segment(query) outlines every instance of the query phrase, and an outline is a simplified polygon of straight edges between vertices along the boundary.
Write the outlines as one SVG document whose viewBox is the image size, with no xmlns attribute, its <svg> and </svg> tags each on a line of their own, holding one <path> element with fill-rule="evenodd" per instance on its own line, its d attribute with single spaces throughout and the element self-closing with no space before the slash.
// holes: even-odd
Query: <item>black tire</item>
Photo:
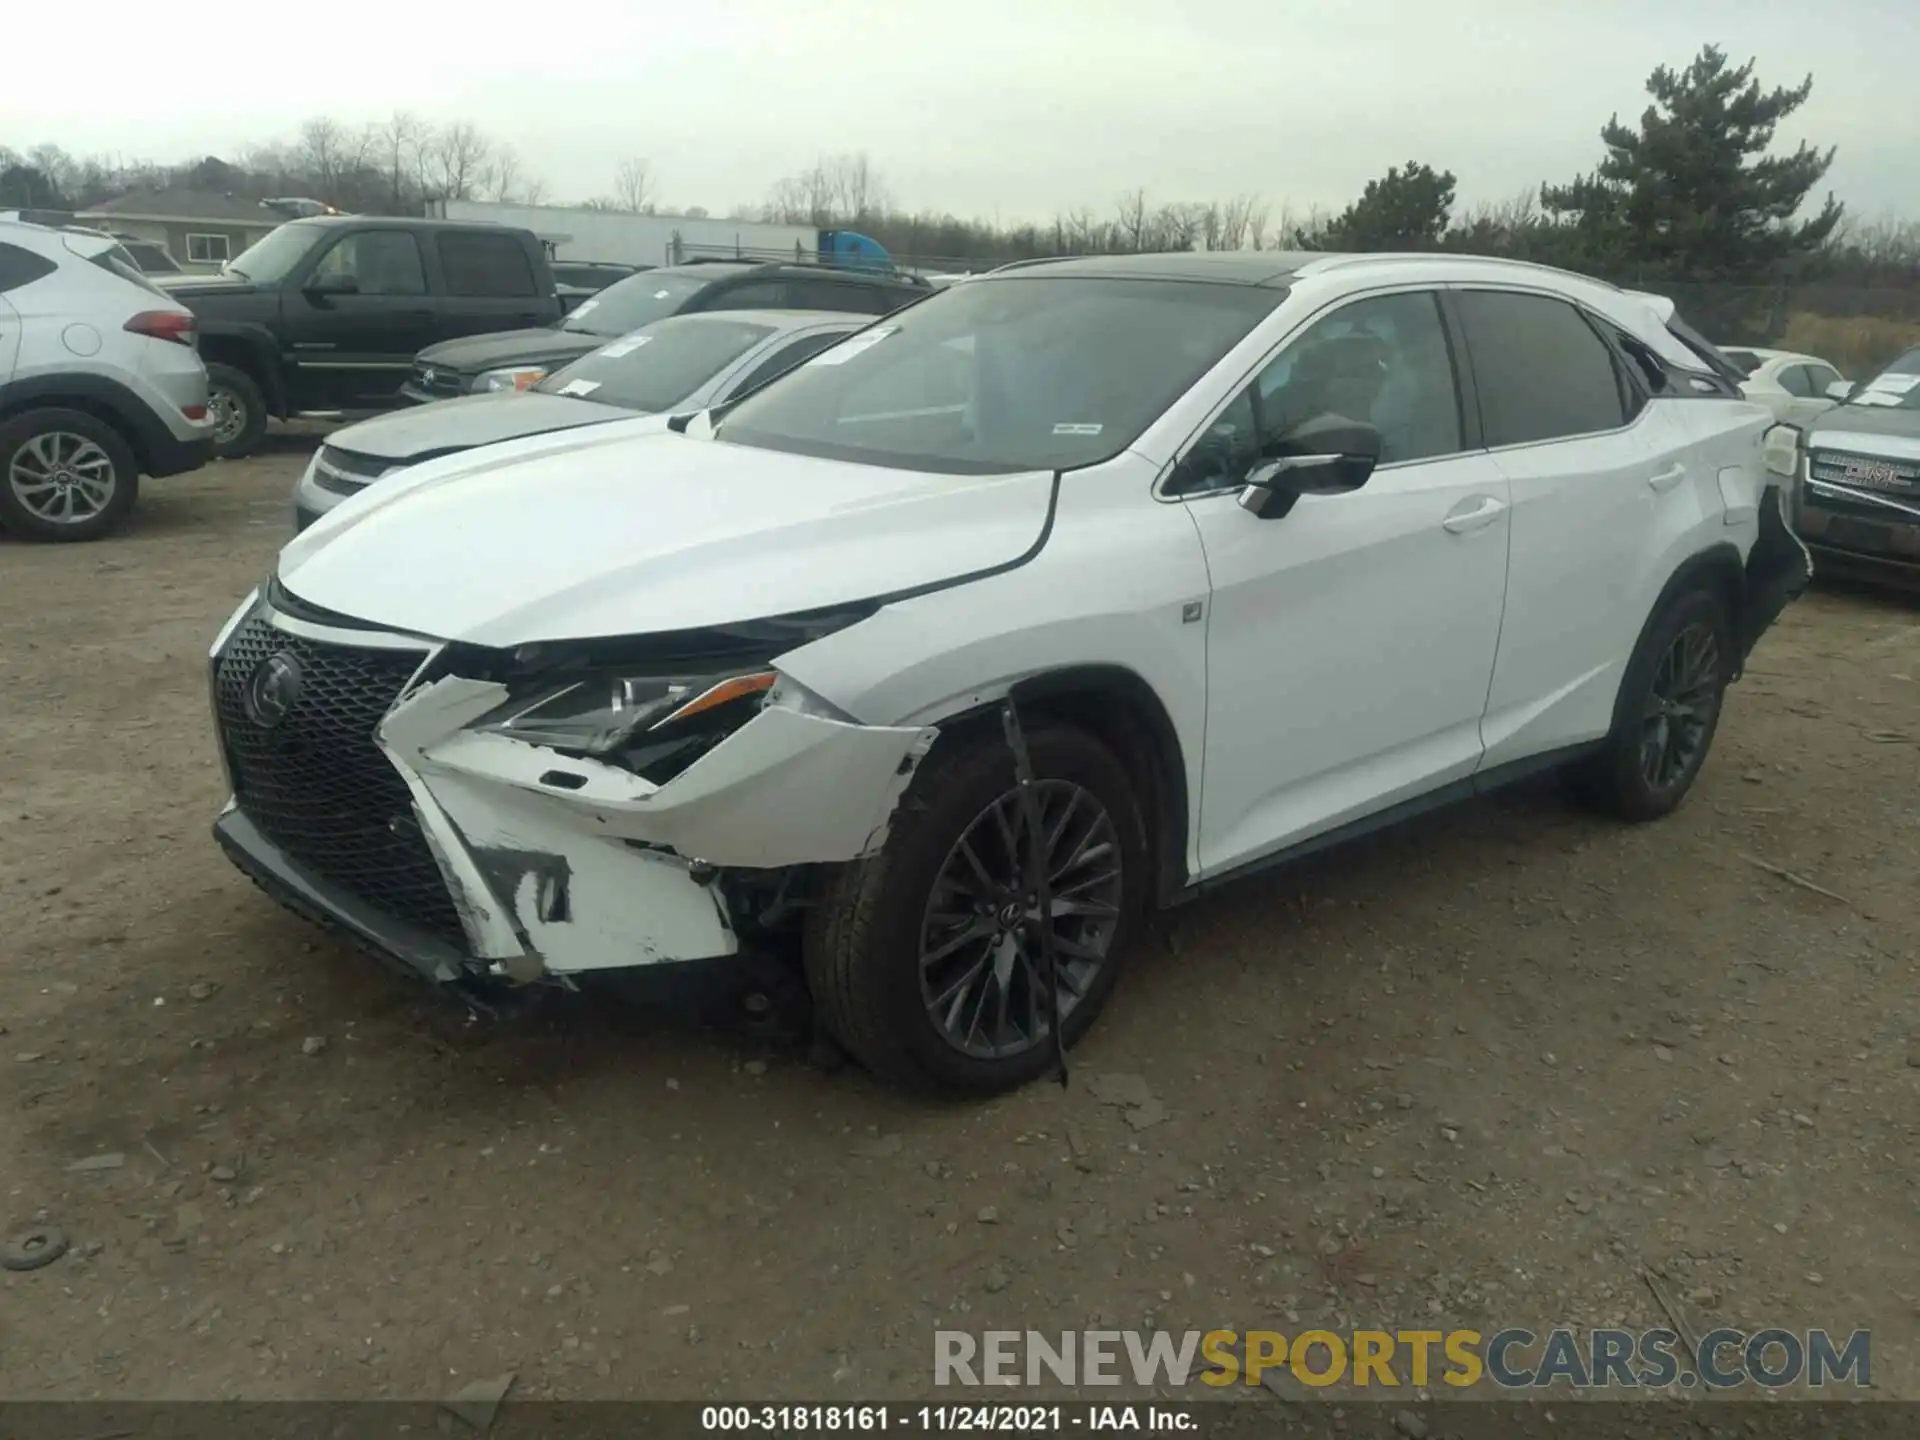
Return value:
<svg viewBox="0 0 1920 1440">
<path fill-rule="evenodd" d="M 1568 774 L 1576 796 L 1591 807 L 1624 820 L 1642 822 L 1667 816 L 1683 801 L 1702 768 L 1714 737 L 1735 662 L 1734 622 L 1725 601 L 1715 589 L 1693 588 L 1672 597 L 1648 625 L 1623 677 L 1613 729 L 1602 749 Z M 1663 697 L 1657 691 L 1673 691 L 1677 685 L 1692 690 L 1682 708 L 1692 715 L 1683 721 L 1667 696 L 1672 717 L 1655 718 Z M 1691 687 L 1674 667 L 1677 658 L 1698 663 L 1703 678 Z M 1698 644 L 1710 638 L 1711 657 L 1680 657 L 1678 647 Z M 1678 745 L 1683 734 L 1690 738 L 1685 756 L 1676 762 L 1669 737 Z M 1650 763 L 1657 746 L 1661 764 Z"/>
<path fill-rule="evenodd" d="M 948 1039 L 931 1015 L 922 983 L 922 940 L 936 884 L 962 838 L 1016 787 L 1013 758 L 999 730 L 984 728 L 972 736 L 941 744 L 926 760 L 894 813 L 888 840 L 877 854 L 833 869 L 810 916 L 804 939 L 805 970 L 821 1025 L 854 1059 L 881 1078 L 913 1088 L 986 1096 L 1014 1089 L 1046 1073 L 1056 1061 L 1045 991 L 1037 1002 L 1040 1038 L 1025 1049 L 989 1058 L 967 1053 Z M 1111 915 L 1085 924 L 1108 927 L 1104 955 L 1071 1002 L 1060 1029 L 1069 1048 L 1088 1030 L 1116 984 L 1151 882 L 1146 826 L 1128 774 L 1107 748 L 1080 729 L 1051 724 L 1030 729 L 1027 739 L 1035 780 L 1063 805 L 1077 790 L 1097 803 L 1110 822 L 1118 858 L 1119 889 L 1099 892 Z M 1090 807 L 1081 818 L 1097 825 Z"/>
<path fill-rule="evenodd" d="M 209 362 L 208 366 L 210 410 L 216 420 L 214 454 L 220 459 L 238 459 L 255 453 L 265 434 L 268 417 L 267 403 L 260 387 L 246 371 L 225 364 Z"/>
<path fill-rule="evenodd" d="M 82 542 L 100 539 L 119 527 L 137 499 L 139 484 L 138 462 L 128 441 L 114 427 L 86 412 L 54 407 L 31 410 L 0 422 L 0 526 L 22 538 L 58 542 Z M 36 480 L 44 473 L 59 487 L 49 494 Z M 73 519 L 61 519 L 56 512 L 62 509 L 78 512 Z M 70 471 L 62 461 L 76 462 Z"/>
</svg>

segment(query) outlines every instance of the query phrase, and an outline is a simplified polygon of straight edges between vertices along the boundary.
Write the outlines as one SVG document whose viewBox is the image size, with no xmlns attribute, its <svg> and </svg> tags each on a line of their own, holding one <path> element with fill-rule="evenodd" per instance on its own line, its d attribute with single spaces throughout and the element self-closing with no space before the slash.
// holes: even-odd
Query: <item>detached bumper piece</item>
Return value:
<svg viewBox="0 0 1920 1440">
<path fill-rule="evenodd" d="M 295 913 L 414 978 L 459 985 L 476 978 L 465 948 L 378 909 L 350 891 L 317 879 L 271 840 L 238 808 L 228 810 L 215 822 L 214 836 L 230 860 L 273 900 Z"/>
<path fill-rule="evenodd" d="M 1779 487 L 1768 487 L 1760 509 L 1758 535 L 1747 560 L 1747 597 L 1745 634 L 1741 638 L 1742 665 L 1759 639 L 1771 626 L 1786 607 L 1802 595 L 1811 583 L 1814 559 L 1787 519 L 1787 502 Z"/>
<path fill-rule="evenodd" d="M 233 862 L 273 898 L 415 974 L 441 983 L 532 982 L 597 970 L 723 958 L 739 952 L 727 891 L 732 873 L 850 860 L 879 846 L 898 798 L 934 737 L 933 729 L 870 727 L 800 710 L 807 697 L 763 708 L 683 773 L 658 786 L 625 769 L 468 727 L 505 702 L 504 686 L 433 672 L 434 641 L 342 626 L 339 616 L 285 615 L 263 600 L 236 622 L 213 657 L 212 700 L 234 799 L 215 825 L 216 838 Z"/>
</svg>

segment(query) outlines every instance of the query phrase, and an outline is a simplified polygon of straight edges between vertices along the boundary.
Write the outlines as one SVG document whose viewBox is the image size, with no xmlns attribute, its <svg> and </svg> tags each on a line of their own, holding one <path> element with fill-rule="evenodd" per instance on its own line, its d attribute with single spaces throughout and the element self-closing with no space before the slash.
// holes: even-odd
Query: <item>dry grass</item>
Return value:
<svg viewBox="0 0 1920 1440">
<path fill-rule="evenodd" d="M 1920 320 L 1903 320 L 1870 316 L 1838 317 L 1797 311 L 1789 316 L 1784 335 L 1775 343 L 1780 348 L 1817 356 L 1834 364 L 1849 378 L 1860 379 L 1875 373 L 1882 365 L 1907 349 L 1920 344 Z"/>
</svg>

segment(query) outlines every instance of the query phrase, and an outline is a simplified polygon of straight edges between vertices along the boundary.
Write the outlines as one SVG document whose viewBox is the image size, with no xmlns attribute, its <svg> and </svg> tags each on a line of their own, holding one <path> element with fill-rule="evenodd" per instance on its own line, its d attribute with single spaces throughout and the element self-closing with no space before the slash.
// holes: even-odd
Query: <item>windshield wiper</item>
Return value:
<svg viewBox="0 0 1920 1440">
<path fill-rule="evenodd" d="M 236 276 L 245 280 L 251 280 L 252 277 L 246 272 L 236 267 L 230 265 L 225 268 L 225 273 Z"/>
</svg>

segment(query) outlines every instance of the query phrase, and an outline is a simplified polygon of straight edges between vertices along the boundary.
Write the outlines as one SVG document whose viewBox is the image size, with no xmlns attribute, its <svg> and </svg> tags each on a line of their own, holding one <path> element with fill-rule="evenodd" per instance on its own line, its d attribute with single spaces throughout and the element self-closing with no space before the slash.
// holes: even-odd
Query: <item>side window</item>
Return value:
<svg viewBox="0 0 1920 1440">
<path fill-rule="evenodd" d="M 23 286 L 55 272 L 58 267 L 55 262 L 24 248 L 0 242 L 0 293 Z"/>
<path fill-rule="evenodd" d="M 1807 367 L 1810 386 L 1810 395 L 1817 397 L 1825 397 L 1828 387 L 1841 381 L 1841 375 L 1829 365 L 1811 365 Z"/>
<path fill-rule="evenodd" d="M 1627 422 L 1628 412 L 1614 355 L 1573 305 L 1559 299 L 1511 292 L 1464 290 L 1457 297 L 1473 365 L 1486 442 L 1489 448 L 1529 443 L 1617 429 Z"/>
<path fill-rule="evenodd" d="M 1796 364 L 1783 367 L 1779 374 L 1779 384 L 1791 395 L 1804 398 L 1810 397 L 1816 393 L 1810 378 L 1811 373 L 1808 367 Z"/>
<path fill-rule="evenodd" d="M 419 248 L 411 232 L 386 230 L 359 232 L 342 238 L 322 257 L 314 272 L 318 276 L 342 276 L 354 279 L 359 295 L 418 295 L 427 293 Z"/>
<path fill-rule="evenodd" d="M 763 281 L 722 288 L 710 294 L 698 308 L 702 310 L 775 309 L 788 307 L 788 284 L 783 281 Z"/>
<path fill-rule="evenodd" d="M 436 243 L 449 294 L 463 297 L 529 297 L 537 294 L 532 267 L 523 246 L 511 236 L 458 231 L 439 234 Z"/>
<path fill-rule="evenodd" d="M 744 378 L 732 387 L 729 399 L 737 399 L 806 360 L 844 338 L 844 331 L 806 336 L 779 347 L 750 370 Z"/>
<path fill-rule="evenodd" d="M 1286 346 L 1230 404 L 1178 466 L 1171 490 L 1186 494 L 1236 484 L 1259 459 L 1288 453 L 1290 433 L 1306 422 L 1332 414 L 1369 423 L 1381 433 L 1381 464 L 1430 459 L 1459 452 L 1462 447 L 1460 408 L 1451 358 L 1435 294 L 1415 291 L 1353 302 L 1322 318 Z"/>
</svg>

